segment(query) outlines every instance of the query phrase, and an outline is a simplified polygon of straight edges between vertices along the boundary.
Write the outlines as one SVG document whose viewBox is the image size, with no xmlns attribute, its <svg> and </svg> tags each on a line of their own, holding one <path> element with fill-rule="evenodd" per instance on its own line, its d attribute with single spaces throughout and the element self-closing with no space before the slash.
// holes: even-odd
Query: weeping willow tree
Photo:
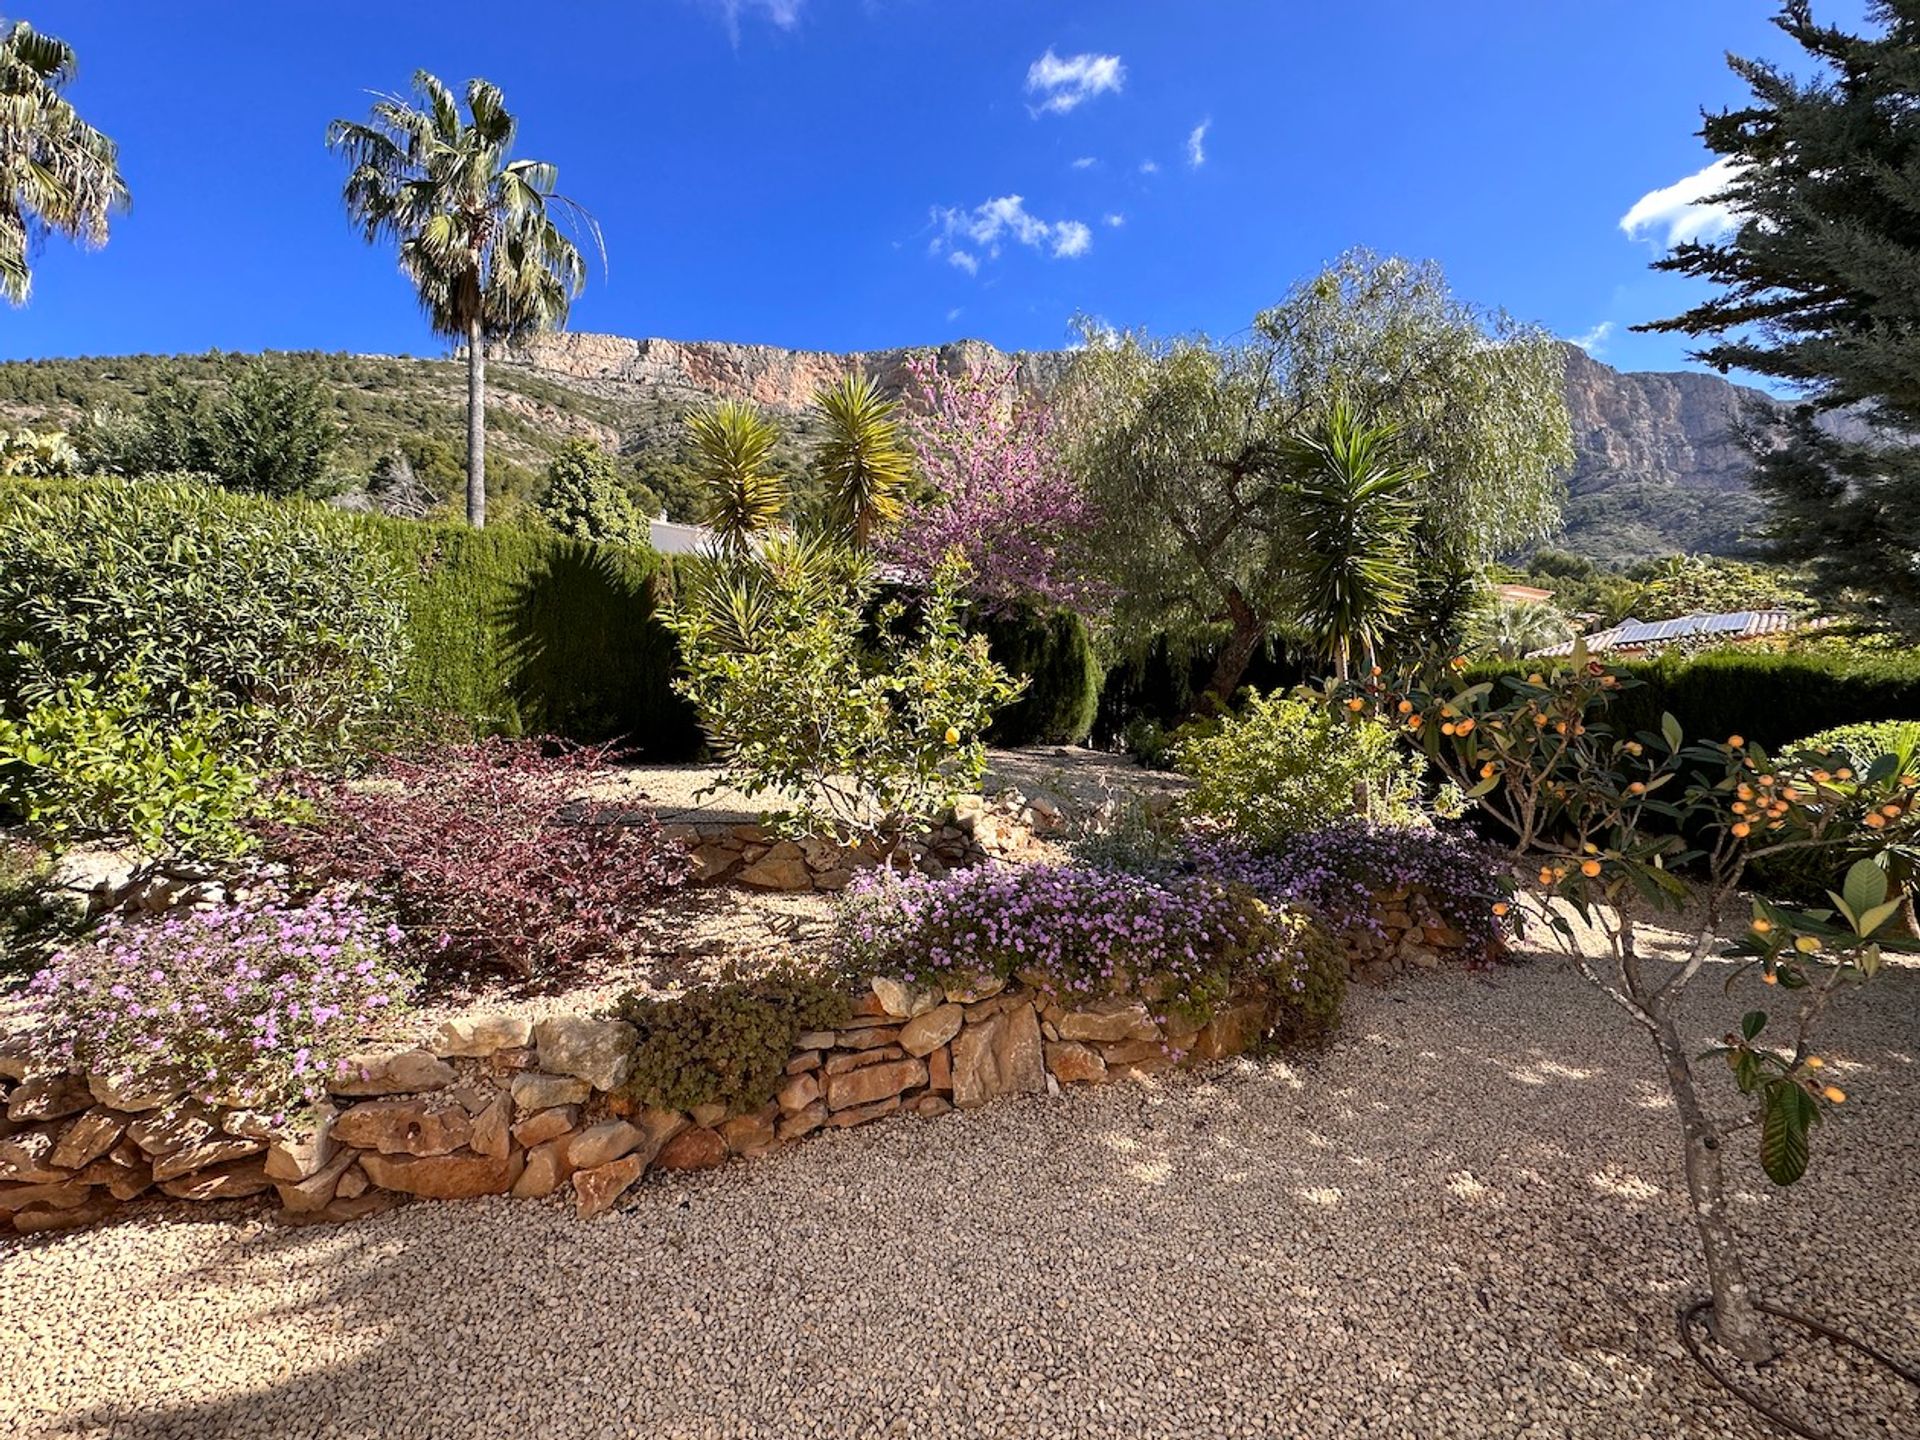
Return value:
<svg viewBox="0 0 1920 1440">
<path fill-rule="evenodd" d="M 1106 522 L 1094 538 L 1119 601 L 1115 617 L 1123 636 L 1203 634 L 1220 638 L 1206 694 L 1229 699 L 1261 644 L 1277 632 L 1331 656 L 1352 655 L 1357 631 L 1336 616 L 1346 607 L 1302 602 L 1302 594 L 1340 572 L 1359 574 L 1340 545 L 1404 509 L 1411 519 L 1393 522 L 1393 596 L 1367 627 L 1376 649 L 1390 633 L 1435 644 L 1455 638 L 1493 557 L 1545 536 L 1556 521 L 1573 447 L 1563 395 L 1563 354 L 1550 334 L 1456 300 L 1437 266 L 1353 251 L 1255 318 L 1251 341 L 1237 345 L 1089 331 L 1060 398 L 1069 460 Z M 1370 463 L 1407 474 L 1393 482 L 1391 506 L 1376 505 L 1383 491 L 1362 485 L 1301 484 L 1301 437 L 1324 440 L 1340 414 L 1348 432 L 1372 431 Z M 1410 590 L 1400 599 L 1402 564 L 1410 571 Z"/>
<path fill-rule="evenodd" d="M 62 92 L 75 75 L 76 57 L 70 45 L 16 21 L 0 39 L 0 292 L 15 307 L 27 303 L 31 293 L 30 255 L 38 239 L 53 232 L 91 248 L 106 244 L 110 217 L 128 206 L 129 194 L 118 168 L 118 149 L 111 139 L 83 121 Z"/>
<path fill-rule="evenodd" d="M 560 327 L 586 282 L 586 263 L 574 237 L 582 228 L 600 245 L 598 226 L 576 203 L 557 192 L 557 168 L 548 162 L 511 158 L 518 125 L 497 87 L 479 78 L 467 82 L 464 108 L 443 81 L 423 70 L 413 76 L 416 105 L 391 94 L 377 99 L 366 122 L 338 119 L 328 127 L 328 146 L 346 157 L 351 167 L 342 200 L 369 243 L 391 241 L 434 331 L 465 343 L 468 361 L 467 515 L 476 528 L 485 524 L 485 365 L 487 344 Z"/>
</svg>

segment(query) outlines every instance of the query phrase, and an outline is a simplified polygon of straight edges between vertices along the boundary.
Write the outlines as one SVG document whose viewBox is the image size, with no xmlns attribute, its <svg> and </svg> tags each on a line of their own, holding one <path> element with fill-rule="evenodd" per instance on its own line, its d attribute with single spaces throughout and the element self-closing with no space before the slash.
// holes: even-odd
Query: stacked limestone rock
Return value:
<svg viewBox="0 0 1920 1440">
<path fill-rule="evenodd" d="M 426 1048 L 356 1058 L 305 1131 L 288 1134 L 259 1113 L 187 1097 L 178 1086 L 131 1090 L 97 1077 L 35 1071 L 23 1044 L 0 1047 L 5 1117 L 0 1123 L 0 1212 L 22 1233 L 83 1226 L 142 1196 L 224 1201 L 276 1193 L 285 1222 L 342 1221 L 377 1213 L 407 1197 L 451 1199 L 504 1194 L 537 1199 L 569 1186 L 582 1218 L 606 1211 L 649 1169 L 690 1171 L 765 1152 L 823 1129 L 847 1128 L 901 1112 L 927 1116 L 1009 1095 L 1155 1072 L 1183 1061 L 1220 1058 L 1256 1043 L 1271 1017 L 1271 997 L 1248 993 L 1219 1011 L 1207 1026 L 1160 1025 L 1144 1000 L 1115 996 L 1069 1011 L 1026 985 L 991 982 L 966 991 L 880 978 L 862 998 L 845 1027 L 800 1035 L 779 1095 L 755 1112 L 731 1116 L 718 1104 L 685 1112 L 647 1108 L 619 1093 L 632 1071 L 634 1031 L 621 1021 L 568 1016 L 537 1022 L 501 1014 L 449 1021 Z"/>
<path fill-rule="evenodd" d="M 1351 926 L 1339 934 L 1350 978 L 1378 982 L 1412 970 L 1434 970 L 1448 964 L 1489 964 L 1504 958 L 1504 951 L 1472 954 L 1470 939 L 1447 921 L 1425 889 L 1418 887 L 1385 892 L 1376 897 L 1372 917 L 1382 933 Z"/>
</svg>

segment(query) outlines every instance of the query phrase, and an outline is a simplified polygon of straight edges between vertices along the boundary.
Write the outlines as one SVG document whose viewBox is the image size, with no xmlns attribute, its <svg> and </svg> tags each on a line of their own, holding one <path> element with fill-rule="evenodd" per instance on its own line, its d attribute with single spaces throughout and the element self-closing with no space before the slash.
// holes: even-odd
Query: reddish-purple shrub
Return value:
<svg viewBox="0 0 1920 1440">
<path fill-rule="evenodd" d="M 638 913 L 689 878 L 693 867 L 687 848 L 664 835 L 650 807 L 592 801 L 582 795 L 588 775 L 608 762 L 606 749 L 553 750 L 536 741 L 493 739 L 476 743 L 439 745 L 411 757 L 386 757 L 367 778 L 335 783 L 302 782 L 301 788 L 319 807 L 313 824 L 280 829 L 270 842 L 304 880 L 318 884 L 348 881 L 390 902 L 414 945 L 464 962 L 502 965 L 529 977 L 618 948 Z"/>
</svg>

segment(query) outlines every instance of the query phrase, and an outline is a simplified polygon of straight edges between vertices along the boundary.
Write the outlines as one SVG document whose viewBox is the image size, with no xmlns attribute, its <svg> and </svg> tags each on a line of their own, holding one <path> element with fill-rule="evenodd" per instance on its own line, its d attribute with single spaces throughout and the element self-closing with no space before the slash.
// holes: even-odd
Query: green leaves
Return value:
<svg viewBox="0 0 1920 1440">
<path fill-rule="evenodd" d="M 1783 1077 L 1770 1082 L 1765 1089 L 1759 1157 L 1766 1174 L 1779 1186 L 1791 1185 L 1804 1174 L 1810 1159 L 1809 1130 L 1820 1118 L 1817 1104 L 1796 1081 Z"/>
<path fill-rule="evenodd" d="M 788 497 L 785 482 L 769 463 L 780 436 L 777 428 L 748 403 L 727 398 L 708 411 L 690 416 L 687 425 L 697 469 L 708 490 L 707 522 L 723 552 L 736 556 L 745 555 L 756 537 L 764 534 L 784 515 Z"/>
</svg>

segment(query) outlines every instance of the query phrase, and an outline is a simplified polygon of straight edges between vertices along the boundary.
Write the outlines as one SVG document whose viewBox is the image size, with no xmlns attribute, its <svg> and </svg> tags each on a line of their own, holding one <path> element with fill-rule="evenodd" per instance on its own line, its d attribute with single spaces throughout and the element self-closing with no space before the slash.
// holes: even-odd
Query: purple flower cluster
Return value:
<svg viewBox="0 0 1920 1440">
<path fill-rule="evenodd" d="M 1046 865 L 1011 868 L 983 865 L 936 879 L 871 872 L 850 885 L 835 920 L 837 957 L 856 972 L 967 980 L 1020 977 L 1065 999 L 1142 991 L 1189 1015 L 1201 1016 L 1232 992 L 1236 980 L 1258 976 L 1274 979 L 1297 995 L 1306 991 L 1315 950 L 1303 920 L 1274 911 L 1253 896 L 1202 877 L 1160 879 L 1083 865 Z"/>
<path fill-rule="evenodd" d="M 1306 834 L 1273 851 L 1259 851 L 1225 833 L 1194 832 L 1183 839 L 1185 865 L 1229 884 L 1242 885 L 1276 903 L 1304 906 L 1322 917 L 1336 930 L 1362 930 L 1384 939 L 1383 896 L 1417 891 L 1451 927 L 1465 936 L 1471 952 L 1490 957 L 1503 951 L 1512 934 L 1502 906 L 1509 887 L 1502 883 L 1509 868 L 1500 852 L 1467 834 L 1432 826 L 1396 826 L 1353 822 Z"/>
<path fill-rule="evenodd" d="M 202 1096 L 226 1096 L 250 1107 L 272 1109 L 323 1098 L 329 1074 L 371 1028 L 403 1007 L 414 981 L 382 953 L 402 936 L 344 901 L 323 896 L 296 904 L 274 895 L 158 919 L 107 923 L 86 942 L 55 954 L 29 985 L 44 1015 L 40 1057 L 52 1064 L 133 1081 L 166 1078 Z"/>
</svg>

